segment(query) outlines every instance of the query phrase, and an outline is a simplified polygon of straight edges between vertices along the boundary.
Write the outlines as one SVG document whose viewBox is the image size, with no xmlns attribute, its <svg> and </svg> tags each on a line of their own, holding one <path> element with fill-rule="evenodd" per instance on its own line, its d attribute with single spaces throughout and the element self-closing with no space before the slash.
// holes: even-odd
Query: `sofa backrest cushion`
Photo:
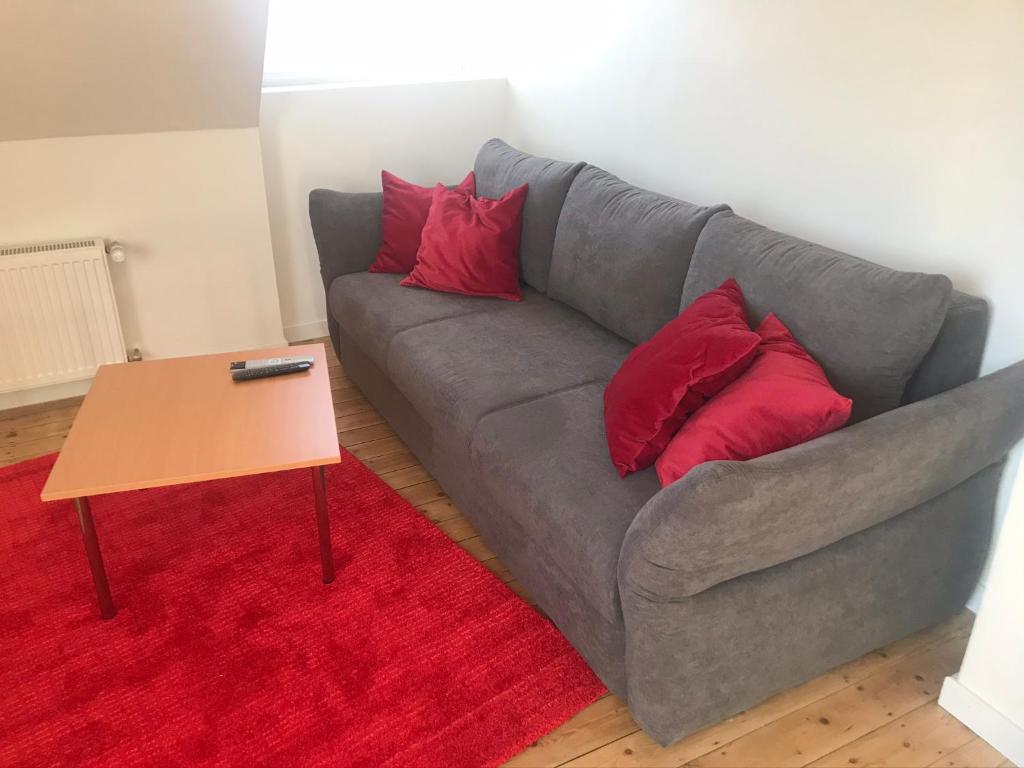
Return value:
<svg viewBox="0 0 1024 768">
<path fill-rule="evenodd" d="M 924 358 L 906 387 L 903 403 L 912 403 L 944 392 L 978 378 L 988 333 L 990 315 L 988 303 L 980 298 L 954 290 L 941 328 L 931 348 Z"/>
<path fill-rule="evenodd" d="M 474 166 L 478 196 L 498 199 L 511 190 L 524 184 L 529 186 L 527 197 L 522 214 L 522 225 L 519 253 L 521 279 L 527 284 L 540 291 L 546 291 L 556 228 L 566 195 L 576 175 L 584 164 L 553 160 L 524 153 L 495 138 L 484 143 L 476 158 Z"/>
<path fill-rule="evenodd" d="M 556 235 L 548 285 L 548 295 L 584 313 L 613 332 L 637 344 L 647 340 L 678 314 L 683 284 L 699 234 L 712 214 L 727 207 L 701 207 L 639 188 L 589 164 L 578 173 L 565 200 Z"/>
<path fill-rule="evenodd" d="M 681 308 L 732 275 L 744 291 L 751 323 L 759 323 L 770 312 L 774 312 L 822 366 L 836 391 L 853 399 L 852 423 L 900 406 L 908 382 L 933 344 L 946 315 L 952 288 L 946 276 L 897 271 L 766 228 L 729 212 L 715 214 L 701 233 L 683 291 Z"/>
</svg>

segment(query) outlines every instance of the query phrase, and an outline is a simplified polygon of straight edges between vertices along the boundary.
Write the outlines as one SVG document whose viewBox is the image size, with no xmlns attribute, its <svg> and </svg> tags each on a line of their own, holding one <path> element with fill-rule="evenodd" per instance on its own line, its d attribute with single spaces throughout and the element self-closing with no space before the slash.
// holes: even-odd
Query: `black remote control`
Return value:
<svg viewBox="0 0 1024 768">
<path fill-rule="evenodd" d="M 310 370 L 311 365 L 308 361 L 275 365 L 271 365 L 256 368 L 235 370 L 231 373 L 233 381 L 243 381 L 282 375 Z"/>
</svg>

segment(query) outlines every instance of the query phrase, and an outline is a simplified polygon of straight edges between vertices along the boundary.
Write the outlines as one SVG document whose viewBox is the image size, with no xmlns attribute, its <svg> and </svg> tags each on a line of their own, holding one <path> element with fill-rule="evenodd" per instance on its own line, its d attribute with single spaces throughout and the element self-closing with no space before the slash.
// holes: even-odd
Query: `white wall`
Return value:
<svg viewBox="0 0 1024 768">
<path fill-rule="evenodd" d="M 501 78 L 430 83 L 267 90 L 262 98 L 260 130 L 278 286 L 286 337 L 294 340 L 326 335 L 325 301 L 308 214 L 308 191 L 320 187 L 349 191 L 380 191 L 380 169 L 387 169 L 412 182 L 424 185 L 460 181 L 471 167 L 479 146 L 487 139 L 506 131 L 506 83 Z"/>
<path fill-rule="evenodd" d="M 1017 765 L 1024 765 L 1024 562 L 1020 554 L 1024 549 L 1024 470 L 1018 475 L 1011 505 L 992 562 L 988 583 L 960 671 L 944 683 L 940 704 L 991 743 Z"/>
<path fill-rule="evenodd" d="M 897 268 L 946 273 L 962 289 L 989 299 L 994 314 L 983 371 L 992 371 L 1024 357 L 1024 44 L 1024 4 L 1016 0 L 820 2 L 816 0 L 638 0 L 632 3 L 569 0 L 556 4 L 528 0 L 518 17 L 544 12 L 545 24 L 533 26 L 529 56 L 510 57 L 510 138 L 527 150 L 559 158 L 587 160 L 642 186 L 699 203 L 729 202 L 737 212 L 766 225 Z M 1009 479 L 1001 493 L 1000 518 L 1008 507 Z M 1013 477 L 1016 456 L 1006 476 Z"/>
<path fill-rule="evenodd" d="M 273 267 L 258 132 L 252 129 L 154 133 L 0 142 L 0 242 L 13 243 L 84 236 L 121 240 L 128 252 L 126 263 L 111 265 L 127 345 L 140 347 L 145 357 L 164 357 L 276 345 L 283 342 Z"/>
<path fill-rule="evenodd" d="M 273 267 L 257 125 L 268 1 L 262 0 L 91 0 L 87 4 L 56 0 L 6 0 L 0 4 L 0 28 L 6 33 L 0 56 L 0 244 L 85 236 L 122 240 L 128 249 L 128 263 L 113 266 L 113 278 L 128 347 L 138 346 L 147 358 L 276 345 L 283 342 Z M 0 408 L 83 392 L 87 383 L 3 395 Z"/>
<path fill-rule="evenodd" d="M 541 6 L 549 9 L 527 54 L 511 61 L 510 132 L 527 150 L 595 163 L 640 185 L 701 203 L 724 202 L 761 223 L 895 267 L 946 272 L 962 288 L 990 298 L 996 311 L 985 369 L 992 370 L 1024 356 L 1024 214 L 1024 4 L 1014 0 L 971 2 L 924 0 L 850 2 L 715 0 L 640 0 L 630 3 L 570 0 Z"/>
</svg>

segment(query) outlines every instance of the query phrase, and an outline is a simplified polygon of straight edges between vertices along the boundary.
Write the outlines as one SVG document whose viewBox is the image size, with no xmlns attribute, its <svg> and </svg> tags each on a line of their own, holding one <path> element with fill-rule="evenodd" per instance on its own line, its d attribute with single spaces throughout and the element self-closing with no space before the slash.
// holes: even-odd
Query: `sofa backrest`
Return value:
<svg viewBox="0 0 1024 768">
<path fill-rule="evenodd" d="M 566 195 L 578 171 L 583 167 L 583 163 L 571 163 L 525 154 L 496 138 L 484 143 L 476 158 L 474 166 L 477 194 L 482 197 L 499 198 L 510 190 L 524 184 L 530 185 L 523 209 L 520 246 L 520 268 L 522 281 L 541 292 L 546 291 L 556 228 Z"/>
<path fill-rule="evenodd" d="M 984 300 L 954 289 L 946 315 L 935 341 L 908 383 L 904 394 L 903 403 L 916 402 L 949 390 L 978 378 L 987 338 L 990 317 L 989 306 Z"/>
<path fill-rule="evenodd" d="M 618 335 L 638 344 L 648 339 L 678 313 L 683 284 L 699 234 L 712 215 L 727 206 L 702 207 L 638 188 L 593 165 L 586 165 L 575 177 L 564 203 L 555 239 L 548 285 L 548 295 L 575 308 Z"/>
<path fill-rule="evenodd" d="M 907 384 L 933 345 L 946 316 L 953 287 L 945 276 L 897 271 L 762 227 L 729 211 L 715 214 L 701 232 L 683 289 L 682 308 L 732 275 L 743 289 L 753 328 L 770 312 L 774 311 L 822 366 L 836 390 L 853 399 L 853 421 L 861 420 L 901 405 Z"/>
</svg>

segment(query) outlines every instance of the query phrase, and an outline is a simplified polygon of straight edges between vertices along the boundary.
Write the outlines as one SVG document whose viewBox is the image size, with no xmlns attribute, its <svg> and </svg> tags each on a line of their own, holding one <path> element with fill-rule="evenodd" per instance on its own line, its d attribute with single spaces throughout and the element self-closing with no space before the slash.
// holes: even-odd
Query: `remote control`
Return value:
<svg viewBox="0 0 1024 768">
<path fill-rule="evenodd" d="M 246 370 L 287 364 L 304 362 L 313 365 L 315 358 L 311 356 L 291 356 L 289 357 L 282 357 L 231 362 L 229 366 L 230 370 Z"/>
<path fill-rule="evenodd" d="M 288 363 L 276 365 L 266 365 L 261 367 L 241 369 L 232 371 L 232 379 L 236 381 L 244 381 L 276 376 L 305 371 L 310 369 L 311 363 L 302 360 L 302 362 Z"/>
</svg>

